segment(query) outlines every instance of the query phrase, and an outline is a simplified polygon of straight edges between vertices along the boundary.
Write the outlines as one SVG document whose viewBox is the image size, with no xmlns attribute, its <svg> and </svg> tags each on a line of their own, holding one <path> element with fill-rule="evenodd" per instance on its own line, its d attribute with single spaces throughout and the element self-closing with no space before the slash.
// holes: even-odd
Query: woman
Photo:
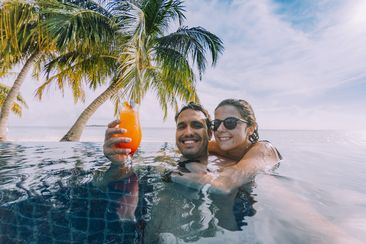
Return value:
<svg viewBox="0 0 366 244">
<path fill-rule="evenodd" d="M 215 137 L 215 141 L 210 141 L 209 148 L 210 153 L 217 154 L 236 161 L 242 160 L 249 151 L 255 151 L 269 158 L 264 163 L 270 166 L 277 163 L 281 158 L 281 156 L 275 148 L 267 141 L 259 141 L 258 127 L 253 109 L 252 108 L 249 103 L 244 100 L 234 99 L 225 99 L 215 108 L 215 118 L 212 122 L 212 128 Z"/>
<path fill-rule="evenodd" d="M 272 144 L 267 141 L 259 141 L 258 128 L 255 116 L 252 108 L 249 103 L 243 100 L 229 99 L 225 99 L 215 108 L 215 118 L 211 123 L 214 134 L 215 140 L 210 142 L 209 149 L 210 153 L 229 159 L 231 163 L 226 160 L 215 160 L 217 171 L 202 172 L 202 165 L 194 163 L 187 164 L 186 167 L 191 172 L 183 175 L 172 175 L 172 181 L 190 186 L 196 188 L 202 187 L 208 184 L 210 185 L 210 191 L 223 194 L 230 194 L 244 184 L 252 180 L 255 175 L 259 172 L 271 169 L 278 164 L 281 159 L 280 155 Z M 213 160 L 210 160 L 208 167 Z"/>
</svg>

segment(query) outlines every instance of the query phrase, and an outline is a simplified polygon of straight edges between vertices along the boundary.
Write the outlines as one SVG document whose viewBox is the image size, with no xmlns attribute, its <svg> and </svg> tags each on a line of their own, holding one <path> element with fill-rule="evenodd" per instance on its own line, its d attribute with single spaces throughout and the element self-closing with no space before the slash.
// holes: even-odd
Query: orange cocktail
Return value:
<svg viewBox="0 0 366 244">
<path fill-rule="evenodd" d="M 122 134 L 118 136 L 128 137 L 132 139 L 132 141 L 128 143 L 121 143 L 117 144 L 117 147 L 122 148 L 129 148 L 131 149 L 131 153 L 129 154 L 133 155 L 137 149 L 140 143 L 142 136 L 138 113 L 137 109 L 136 109 L 127 102 L 124 102 L 122 109 L 120 111 L 120 122 L 119 127 L 127 130 L 127 132 L 123 134 Z"/>
</svg>

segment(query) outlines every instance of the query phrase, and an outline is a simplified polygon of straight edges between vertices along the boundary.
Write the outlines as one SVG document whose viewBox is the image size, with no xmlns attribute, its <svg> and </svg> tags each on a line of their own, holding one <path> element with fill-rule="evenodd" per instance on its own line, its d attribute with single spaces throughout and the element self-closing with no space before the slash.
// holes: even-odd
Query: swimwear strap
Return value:
<svg viewBox="0 0 366 244">
<path fill-rule="evenodd" d="M 171 174 L 174 173 L 176 173 L 180 175 L 184 175 L 182 173 L 176 170 L 167 170 L 169 169 L 165 170 L 163 174 L 161 176 L 162 181 L 170 183 L 172 182 L 171 178 Z"/>
<path fill-rule="evenodd" d="M 162 180 L 165 182 L 172 182 L 171 178 L 171 174 L 174 173 L 176 173 L 180 175 L 183 175 L 183 173 L 190 173 L 190 172 L 186 167 L 185 168 L 186 164 L 194 162 L 199 163 L 200 163 L 200 161 L 196 159 L 187 159 L 189 160 L 179 161 L 178 164 L 178 168 L 173 170 L 168 170 L 167 168 L 161 176 Z"/>
<path fill-rule="evenodd" d="M 179 167 L 177 168 L 183 172 L 191 172 L 186 168 L 186 164 L 195 162 L 196 163 L 200 163 L 200 160 L 194 159 L 190 159 L 183 161 L 179 161 L 178 164 Z"/>
</svg>

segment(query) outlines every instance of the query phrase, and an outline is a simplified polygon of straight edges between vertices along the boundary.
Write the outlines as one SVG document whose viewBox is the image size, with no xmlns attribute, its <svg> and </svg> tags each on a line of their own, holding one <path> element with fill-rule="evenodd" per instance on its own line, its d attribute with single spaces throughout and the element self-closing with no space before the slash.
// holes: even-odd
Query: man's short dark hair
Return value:
<svg viewBox="0 0 366 244">
<path fill-rule="evenodd" d="M 175 122 L 177 122 L 177 120 L 180 114 L 184 111 L 188 109 L 192 109 L 193 110 L 202 112 L 205 116 L 206 118 L 206 122 L 209 129 L 211 128 L 210 125 L 211 124 L 210 120 L 210 116 L 207 110 L 203 108 L 200 104 L 192 102 L 189 102 L 189 103 L 185 105 L 176 113 L 175 118 Z"/>
</svg>

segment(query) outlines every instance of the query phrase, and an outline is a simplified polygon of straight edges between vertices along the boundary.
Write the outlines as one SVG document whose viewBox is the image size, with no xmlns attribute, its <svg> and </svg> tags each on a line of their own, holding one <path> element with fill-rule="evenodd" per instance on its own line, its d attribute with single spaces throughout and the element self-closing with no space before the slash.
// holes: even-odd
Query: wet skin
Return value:
<svg viewBox="0 0 366 244">
<path fill-rule="evenodd" d="M 206 119 L 205 115 L 201 112 L 190 109 L 186 109 L 181 113 L 177 119 L 176 126 L 176 144 L 183 156 L 189 159 L 207 159 L 208 152 L 207 150 L 208 146 L 208 142 L 211 137 L 211 133 L 209 131 L 206 123 Z"/>
<path fill-rule="evenodd" d="M 240 160 L 244 155 L 246 151 L 252 143 L 249 140 L 249 136 L 254 132 L 255 126 L 253 125 L 249 127 L 247 123 L 238 120 L 237 125 L 234 129 L 230 130 L 225 127 L 222 122 L 215 133 L 214 131 L 215 140 L 221 150 L 228 154 L 233 158 Z M 240 115 L 238 110 L 233 106 L 229 105 L 225 105 L 216 109 L 215 114 L 215 119 L 223 120 L 229 117 L 233 117 L 246 120 Z"/>
</svg>

